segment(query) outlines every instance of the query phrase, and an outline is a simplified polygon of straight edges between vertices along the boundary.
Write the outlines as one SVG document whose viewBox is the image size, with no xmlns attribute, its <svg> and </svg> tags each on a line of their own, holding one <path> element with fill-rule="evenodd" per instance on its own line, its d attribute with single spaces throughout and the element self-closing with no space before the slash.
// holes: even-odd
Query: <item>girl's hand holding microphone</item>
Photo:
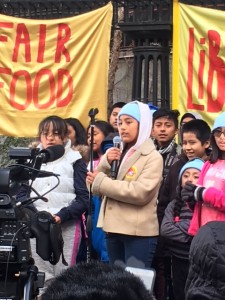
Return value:
<svg viewBox="0 0 225 300">
<path fill-rule="evenodd" d="M 121 154 L 121 150 L 119 148 L 113 147 L 111 148 L 107 151 L 107 159 L 110 165 L 113 161 L 117 160 L 120 160 Z"/>
</svg>

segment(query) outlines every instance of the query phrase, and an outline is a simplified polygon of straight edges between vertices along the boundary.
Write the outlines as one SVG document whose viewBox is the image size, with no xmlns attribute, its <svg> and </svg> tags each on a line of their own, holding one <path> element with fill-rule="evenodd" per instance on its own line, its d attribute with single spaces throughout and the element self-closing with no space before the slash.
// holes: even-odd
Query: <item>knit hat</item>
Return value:
<svg viewBox="0 0 225 300">
<path fill-rule="evenodd" d="M 135 102 L 131 102 L 127 103 L 127 104 L 123 106 L 118 115 L 118 119 L 119 119 L 121 115 L 127 115 L 135 119 L 139 122 L 140 122 L 140 112 L 138 104 Z"/>
<path fill-rule="evenodd" d="M 216 130 L 214 129 L 221 127 L 225 127 L 225 111 L 219 115 L 215 120 L 213 127 L 212 131 L 213 130 Z"/>
<path fill-rule="evenodd" d="M 193 168 L 199 170 L 200 172 L 204 164 L 204 161 L 202 159 L 195 157 L 197 158 L 194 158 L 190 160 L 182 167 L 180 171 L 178 180 L 180 181 L 181 178 L 184 172 L 188 169 Z"/>
</svg>

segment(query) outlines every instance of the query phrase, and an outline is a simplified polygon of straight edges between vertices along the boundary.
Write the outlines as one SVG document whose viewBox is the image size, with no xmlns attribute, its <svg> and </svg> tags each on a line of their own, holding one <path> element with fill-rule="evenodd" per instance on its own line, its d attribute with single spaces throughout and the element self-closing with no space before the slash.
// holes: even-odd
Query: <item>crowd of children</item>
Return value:
<svg viewBox="0 0 225 300">
<path fill-rule="evenodd" d="M 198 234 L 200 228 L 211 221 L 225 221 L 225 111 L 217 116 L 211 130 L 208 124 L 198 114 L 189 112 L 181 116 L 179 125 L 179 112 L 165 109 L 149 109 L 148 105 L 134 100 L 126 104 L 122 102 L 113 105 L 108 121 L 96 120 L 85 130 L 79 120 L 71 118 L 65 120 L 52 116 L 40 122 L 39 131 L 40 147 L 45 148 L 51 145 L 60 144 L 66 148 L 65 155 L 55 162 L 41 166 L 45 169 L 59 167 L 59 173 L 66 171 L 66 175 L 70 183 L 69 190 L 70 197 L 65 197 L 66 190 L 61 187 L 58 193 L 50 193 L 49 211 L 53 213 L 55 221 L 62 224 L 63 236 L 66 240 L 64 253 L 70 265 L 74 265 L 75 261 L 86 260 L 86 255 L 80 260 L 78 249 L 74 249 L 74 239 L 78 240 L 76 248 L 80 245 L 85 253 L 87 238 L 92 240 L 92 258 L 108 263 L 141 268 L 154 268 L 156 272 L 154 295 L 157 300 L 185 300 L 185 294 L 190 295 L 189 287 L 192 283 L 188 272 L 194 268 L 190 265 L 195 259 L 189 260 L 189 253 L 193 237 Z M 88 195 L 86 184 L 89 191 L 89 202 L 92 201 L 92 235 L 87 237 L 85 229 L 88 207 Z M 52 181 L 38 179 L 34 187 L 39 190 Z M 48 209 L 45 203 L 36 201 L 36 210 Z M 120 147 L 113 147 L 113 136 L 120 136 Z M 49 266 L 44 266 L 36 256 L 37 263 L 42 270 L 49 273 Z M 116 177 L 111 178 L 111 170 L 113 163 L 116 167 Z M 62 202 L 56 205 L 52 199 L 59 195 Z M 95 156 L 89 156 L 90 148 Z M 82 183 L 82 188 L 76 183 Z"/>
</svg>

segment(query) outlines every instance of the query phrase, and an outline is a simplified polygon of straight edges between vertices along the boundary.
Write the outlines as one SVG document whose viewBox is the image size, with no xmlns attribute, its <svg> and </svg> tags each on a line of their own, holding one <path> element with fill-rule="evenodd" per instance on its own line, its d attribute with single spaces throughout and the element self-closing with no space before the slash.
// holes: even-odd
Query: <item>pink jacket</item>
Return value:
<svg viewBox="0 0 225 300">
<path fill-rule="evenodd" d="M 207 223 L 207 222 L 212 221 L 225 221 L 225 193 L 221 191 L 214 187 L 208 187 L 210 188 L 206 188 L 203 194 L 203 204 L 202 202 L 198 202 L 196 203 L 193 215 L 188 232 L 189 234 L 194 235 L 196 234 L 199 228 Z M 203 186 L 204 177 L 208 170 L 210 166 L 210 162 L 208 160 L 204 165 L 202 170 L 198 181 L 198 185 Z M 224 183 L 225 185 L 225 180 Z"/>
</svg>

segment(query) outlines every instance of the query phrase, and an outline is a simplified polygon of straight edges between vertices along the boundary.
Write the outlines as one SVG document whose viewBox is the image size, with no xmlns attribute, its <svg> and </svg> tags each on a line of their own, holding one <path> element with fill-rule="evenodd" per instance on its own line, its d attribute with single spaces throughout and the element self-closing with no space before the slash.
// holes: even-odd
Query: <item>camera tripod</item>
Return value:
<svg viewBox="0 0 225 300">
<path fill-rule="evenodd" d="M 38 268 L 34 265 L 27 264 L 9 264 L 8 266 L 4 263 L 0 263 L 0 299 L 9 300 L 34 300 L 39 293 L 39 288 L 43 287 L 44 285 L 45 274 L 42 272 L 38 272 Z"/>
</svg>

